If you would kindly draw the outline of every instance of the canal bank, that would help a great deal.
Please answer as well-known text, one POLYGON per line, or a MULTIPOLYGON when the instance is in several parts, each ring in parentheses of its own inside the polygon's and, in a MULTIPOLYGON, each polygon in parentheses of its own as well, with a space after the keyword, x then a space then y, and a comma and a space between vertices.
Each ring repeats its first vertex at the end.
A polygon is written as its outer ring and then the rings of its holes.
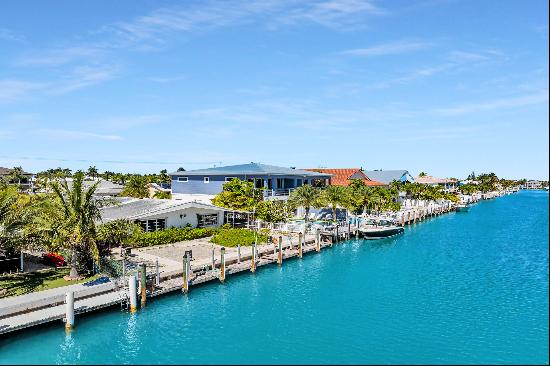
POLYGON ((351 363, 524 362, 548 362, 548 197, 526 192, 493 200, 480 202, 467 213, 454 213, 408 227, 405 235, 381 241, 353 240, 326 250, 326 254, 304 256, 302 260, 289 260, 282 266, 265 266, 252 275, 229 277, 224 284, 217 282, 194 289, 187 295, 173 294, 156 299, 135 314, 113 311, 87 315, 77 319, 77 328, 67 336, 59 324, 13 334, 0 340, 0 363, 65 363, 123 363, 233 363, 338 362, 351 363))

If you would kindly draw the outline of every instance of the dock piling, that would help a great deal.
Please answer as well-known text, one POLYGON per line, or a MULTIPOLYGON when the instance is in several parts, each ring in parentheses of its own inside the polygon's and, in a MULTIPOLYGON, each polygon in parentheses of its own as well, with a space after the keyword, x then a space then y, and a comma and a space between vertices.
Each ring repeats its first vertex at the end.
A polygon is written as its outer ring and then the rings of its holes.
POLYGON ((300 232, 298 235, 298 257, 301 258, 303 257, 303 248, 302 244, 303 234, 300 232))
POLYGON ((183 277, 182 292, 184 293, 188 293, 189 289, 189 276, 190 268, 189 259, 187 255, 183 255, 183 277))
POLYGON ((240 244, 238 244, 237 249, 237 263, 241 264, 240 263, 241 261, 241 248, 240 244))
POLYGON ((66 317, 65 328, 67 330, 71 330, 74 326, 74 292, 69 290, 66 294, 66 300, 65 298, 66 308, 66 314, 65 319, 66 317))
POLYGON ((224 282, 225 280, 225 247, 222 247, 220 250, 221 254, 220 271, 220 273, 219 278, 221 282, 224 282))
POLYGON ((256 268, 256 243, 254 243, 252 247, 251 265, 251 272, 255 272, 256 268))
POLYGON ((317 228, 316 231, 316 251, 319 252, 320 252, 320 240, 321 242, 320 237, 320 230, 321 232, 320 228, 317 228))
POLYGON ((140 283, 141 303, 141 307, 145 306, 146 302, 146 264, 142 263, 139 268, 140 274, 140 283))
POLYGON ((283 258, 282 247, 282 236, 279 236, 278 245, 278 254, 277 261, 278 265, 282 265, 283 258))
POLYGON ((135 275, 133 275, 129 277, 129 283, 128 292, 130 303, 130 312, 132 313, 136 312, 137 308, 137 279, 135 275))
POLYGON ((157 257, 156 262, 156 271, 155 282, 157 286, 160 284, 160 276, 159 261, 157 257))
POLYGON ((212 258, 211 265, 211 269, 214 274, 215 270, 215 249, 214 247, 212 248, 211 257, 212 258))

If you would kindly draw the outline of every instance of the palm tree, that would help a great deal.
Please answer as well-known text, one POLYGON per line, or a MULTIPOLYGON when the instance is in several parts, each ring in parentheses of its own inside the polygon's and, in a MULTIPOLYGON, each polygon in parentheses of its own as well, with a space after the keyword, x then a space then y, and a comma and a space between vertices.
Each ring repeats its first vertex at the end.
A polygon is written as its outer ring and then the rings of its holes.
POLYGON ((94 166, 90 166, 88 169, 88 175, 95 179, 98 175, 98 171, 96 167, 94 166))
POLYGON ((149 192, 147 186, 148 182, 146 178, 140 175, 132 175, 128 182, 121 193, 122 196, 125 196, 139 198, 144 198, 149 196, 149 192))
POLYGON ((305 213, 305 227, 307 228, 309 218, 309 214, 311 207, 320 207, 320 190, 309 185, 305 184, 295 189, 290 193, 289 200, 293 205, 298 206, 304 207, 305 213))
POLYGON ((98 181, 88 189, 83 187, 84 173, 79 171, 73 175, 73 182, 71 187, 69 188, 66 180, 60 183, 56 181, 52 186, 54 194, 58 201, 58 209, 62 212, 61 216, 62 220, 60 229, 63 239, 63 246, 71 252, 71 257, 70 264, 71 268, 69 276, 70 279, 79 279, 77 257, 82 254, 86 254, 90 253, 98 260, 98 249, 96 245, 96 227, 95 222, 101 219, 100 211, 101 203, 92 197, 99 183, 98 181))
POLYGON ((418 176, 421 177, 425 177, 427 174, 426 173, 422 171, 423 172, 420 172, 418 176))
POLYGON ((28 195, 22 195, 17 192, 17 188, 12 186, 0 190, 0 250, 11 254, 24 243, 24 229, 32 220, 32 214, 30 198, 28 195))
POLYGON ((344 187, 340 186, 331 186, 333 185, 327 187, 321 192, 320 197, 320 201, 324 204, 329 205, 332 211, 332 215, 333 221, 337 220, 336 210, 338 205, 342 206, 345 205, 346 199, 347 191, 344 187))

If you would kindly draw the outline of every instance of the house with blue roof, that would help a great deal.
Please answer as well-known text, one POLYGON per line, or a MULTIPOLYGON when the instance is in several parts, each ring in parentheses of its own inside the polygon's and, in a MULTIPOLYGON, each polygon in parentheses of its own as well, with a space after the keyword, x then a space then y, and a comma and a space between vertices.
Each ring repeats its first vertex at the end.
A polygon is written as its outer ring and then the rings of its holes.
POLYGON ((288 196, 291 190, 306 184, 322 187, 330 185, 331 174, 320 173, 292 168, 281 167, 252 162, 248 164, 244 164, 187 171, 181 171, 170 173, 172 180, 172 194, 175 199, 180 195, 215 195, 221 192, 223 188, 223 184, 235 178, 253 183, 256 188, 264 188, 266 196, 270 197, 281 196, 288 196))
POLYGON ((388 186, 392 181, 402 182, 414 182, 415 180, 413 176, 406 170, 383 170, 379 169, 381 170, 376 170, 364 171, 365 175, 372 180, 383 183, 388 186))

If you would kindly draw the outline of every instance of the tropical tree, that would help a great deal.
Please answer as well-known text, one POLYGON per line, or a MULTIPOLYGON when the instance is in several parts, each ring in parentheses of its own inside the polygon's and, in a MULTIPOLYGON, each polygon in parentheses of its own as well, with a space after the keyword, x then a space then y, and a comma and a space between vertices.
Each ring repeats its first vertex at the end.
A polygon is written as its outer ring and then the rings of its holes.
POLYGON ((420 172, 418 176, 421 177, 425 177, 427 174, 426 173, 422 171, 423 172, 420 172))
POLYGON ((32 220, 32 204, 29 196, 18 193, 17 188, 13 186, 10 186, 0 190, 0 250, 6 253, 12 254, 25 243, 24 229, 32 220))
POLYGON ((97 240, 102 243, 108 245, 109 248, 131 243, 142 231, 141 226, 127 219, 119 219, 99 225, 97 229, 97 240))
POLYGON ((87 174, 93 178, 95 179, 98 175, 99 173, 96 167, 97 166, 90 166, 88 169, 87 174))
POLYGON ((128 181, 121 193, 122 196, 132 197, 139 198, 145 198, 149 196, 149 192, 147 186, 148 182, 146 178, 140 175, 133 175, 128 181))
POLYGON ((230 181, 225 183, 224 183, 222 191, 212 199, 212 203, 217 206, 229 208, 234 210, 253 211, 263 199, 263 190, 254 188, 253 183, 235 178, 230 181))
POLYGON ((171 182, 171 178, 168 174, 166 169, 164 169, 160 171, 159 182, 162 183, 169 183, 171 182))
POLYGON ((60 182, 54 182, 52 186, 57 201, 61 219, 60 225, 57 229, 57 233, 62 241, 62 246, 69 251, 71 255, 70 264, 70 270, 69 279, 79 279, 78 268, 78 258, 90 254, 97 260, 99 256, 97 245, 97 235, 95 222, 101 220, 100 209, 102 205, 100 201, 94 199, 93 195, 99 183, 97 182, 87 189, 83 185, 84 173, 80 171, 74 174, 73 179, 72 186, 69 187, 66 180, 60 182))
POLYGON ((337 206, 344 206, 346 202, 347 198, 348 191, 344 187, 340 186, 334 186, 332 185, 327 187, 321 191, 319 199, 321 204, 327 205, 331 208, 332 212, 332 217, 333 221, 337 221, 337 206))
POLYGON ((171 198, 171 194, 170 192, 158 191, 154 193, 153 198, 160 199, 169 199, 171 198))
POLYGON ((177 170, 177 172, 187 171, 182 167, 179 167, 177 170))
POLYGON ((261 220, 266 222, 273 223, 284 222, 293 215, 295 209, 292 204, 287 201, 281 200, 270 200, 266 201, 263 201, 258 204, 256 211, 256 217, 261 220))
POLYGON ((305 220, 306 228, 309 218, 309 214, 311 207, 321 207, 322 203, 320 197, 321 192, 319 188, 312 187, 311 185, 305 184, 291 191, 289 198, 289 202, 297 207, 303 207, 305 211, 305 220))

